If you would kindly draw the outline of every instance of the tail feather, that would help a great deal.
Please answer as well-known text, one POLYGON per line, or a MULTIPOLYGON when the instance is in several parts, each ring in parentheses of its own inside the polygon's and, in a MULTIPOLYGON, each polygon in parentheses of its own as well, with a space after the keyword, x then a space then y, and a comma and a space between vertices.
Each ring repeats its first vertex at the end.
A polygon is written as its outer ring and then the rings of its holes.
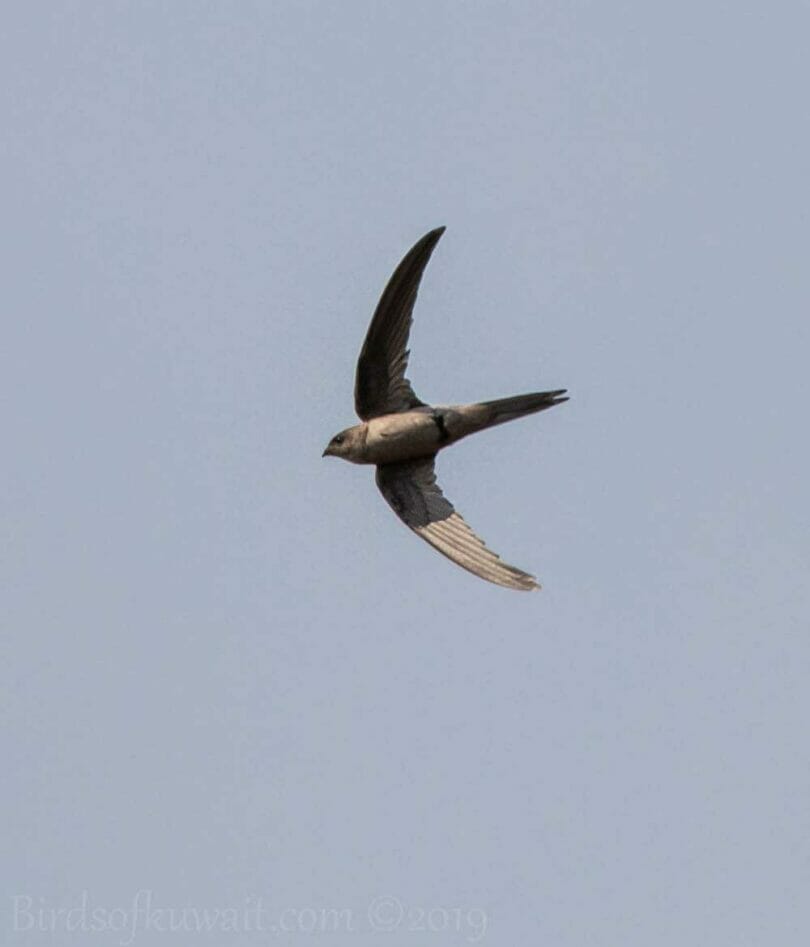
POLYGON ((538 412, 570 400, 565 395, 566 389, 552 391, 531 393, 513 396, 480 403, 480 407, 487 409, 487 417, 484 427, 491 427, 524 416, 538 412))

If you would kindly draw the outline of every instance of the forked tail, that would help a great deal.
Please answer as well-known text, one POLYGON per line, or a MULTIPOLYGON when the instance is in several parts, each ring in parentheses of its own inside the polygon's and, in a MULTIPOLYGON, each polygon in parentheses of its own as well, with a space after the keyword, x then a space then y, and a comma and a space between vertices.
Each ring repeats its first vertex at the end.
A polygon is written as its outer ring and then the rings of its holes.
POLYGON ((544 410, 569 400, 565 395, 565 389, 524 394, 479 403, 478 407, 485 409, 482 425, 480 429, 491 427, 518 418, 544 410))
POLYGON ((565 396, 565 389, 524 394, 478 403, 434 409, 434 416, 440 420, 440 428, 444 436, 442 445, 455 442, 473 433, 531 414, 539 412, 569 400, 565 396))

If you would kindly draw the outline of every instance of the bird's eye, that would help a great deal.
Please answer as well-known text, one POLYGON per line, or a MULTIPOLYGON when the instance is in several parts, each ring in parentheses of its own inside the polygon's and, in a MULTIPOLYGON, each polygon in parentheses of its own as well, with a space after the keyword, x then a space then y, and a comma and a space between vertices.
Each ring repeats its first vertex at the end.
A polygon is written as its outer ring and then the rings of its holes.
POLYGON ((337 435, 333 438, 333 443, 338 444, 342 444, 344 440, 344 436, 341 434, 337 435))

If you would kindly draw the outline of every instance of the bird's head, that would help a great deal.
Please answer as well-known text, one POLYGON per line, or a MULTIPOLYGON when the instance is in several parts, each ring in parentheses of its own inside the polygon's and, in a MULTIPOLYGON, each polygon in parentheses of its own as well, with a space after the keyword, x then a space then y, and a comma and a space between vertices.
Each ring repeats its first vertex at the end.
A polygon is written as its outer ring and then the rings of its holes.
POLYGON ((332 437, 322 455, 323 457, 330 456, 340 457, 353 462, 359 462, 359 453, 362 449, 362 434, 363 424, 339 432, 332 437))

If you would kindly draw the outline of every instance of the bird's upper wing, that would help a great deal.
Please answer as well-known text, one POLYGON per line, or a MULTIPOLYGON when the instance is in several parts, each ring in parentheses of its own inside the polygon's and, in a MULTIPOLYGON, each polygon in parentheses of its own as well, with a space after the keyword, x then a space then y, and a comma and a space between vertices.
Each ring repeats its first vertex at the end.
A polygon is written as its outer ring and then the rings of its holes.
POLYGON ((407 347, 413 309, 422 274, 433 250, 445 229, 441 226, 422 237, 405 256, 392 275, 380 299, 371 322, 358 360, 355 387, 355 402, 357 415, 364 420, 385 414, 406 411, 422 404, 413 391, 405 375, 409 353, 407 347))
POLYGON ((504 562, 484 545, 445 497, 436 482, 433 457, 411 462, 378 466, 376 476, 377 485, 388 503, 399 517, 418 535, 447 557, 474 574, 493 583, 513 589, 528 590, 540 588, 534 577, 504 562))

